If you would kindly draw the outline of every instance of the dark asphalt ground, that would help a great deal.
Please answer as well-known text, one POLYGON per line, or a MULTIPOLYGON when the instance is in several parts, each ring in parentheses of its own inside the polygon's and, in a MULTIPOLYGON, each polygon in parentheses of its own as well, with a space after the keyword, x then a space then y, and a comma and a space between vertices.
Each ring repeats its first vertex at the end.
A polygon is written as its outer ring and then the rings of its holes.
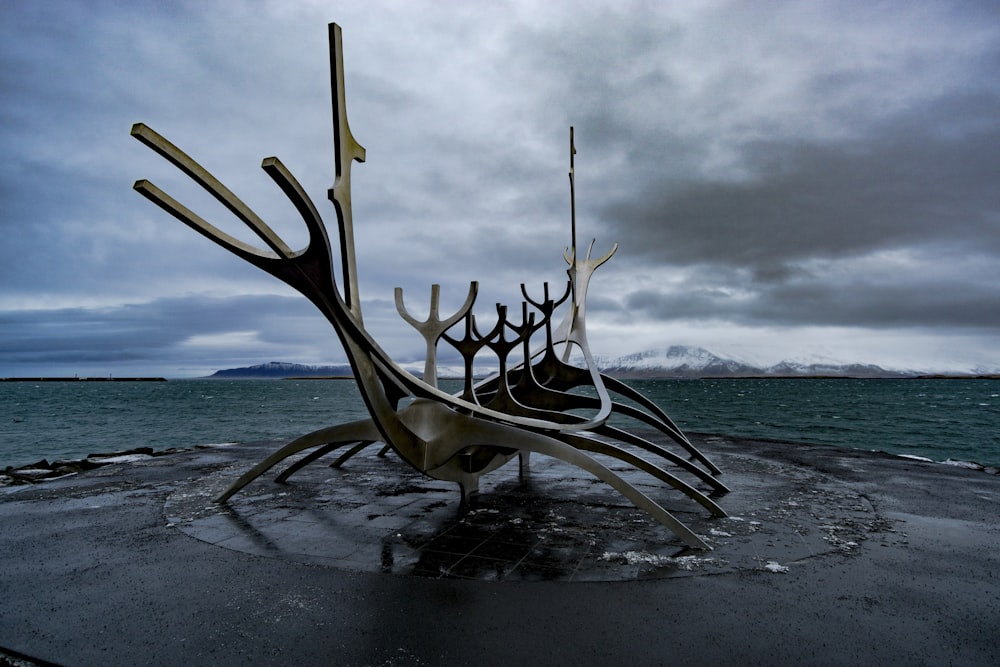
POLYGON ((497 471, 474 506, 458 509, 458 491, 420 477, 408 477, 397 461, 363 453, 339 472, 315 463, 283 487, 263 477, 221 509, 207 501, 218 486, 263 456, 274 443, 201 449, 104 467, 39 485, 0 487, 0 656, 69 665, 455 665, 568 664, 677 665, 997 665, 1000 659, 1000 477, 979 471, 818 446, 699 437, 700 446, 721 466, 732 492, 720 500, 731 518, 714 520, 675 491, 648 488, 714 546, 712 553, 684 554, 671 534, 590 479, 557 462, 539 457, 526 486, 512 472, 497 471))

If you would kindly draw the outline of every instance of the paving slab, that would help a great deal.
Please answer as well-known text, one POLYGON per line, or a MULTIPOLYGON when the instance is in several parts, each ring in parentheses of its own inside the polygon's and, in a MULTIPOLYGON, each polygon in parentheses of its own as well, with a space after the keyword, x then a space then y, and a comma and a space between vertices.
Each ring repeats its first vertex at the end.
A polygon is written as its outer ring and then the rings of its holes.
POLYGON ((27 664, 103 665, 256 664, 425 665, 473 664, 762 664, 995 664, 1000 646, 1000 478, 981 471, 814 445, 695 436, 696 444, 720 466, 731 492, 718 500, 730 516, 712 519, 700 505, 624 466, 612 466, 689 525, 714 548, 710 552, 692 551, 605 485, 559 461, 536 455, 526 477, 513 464, 482 479, 480 497, 462 507, 456 486, 428 479, 373 446, 335 470, 319 460, 278 485, 266 474, 222 506, 211 499, 278 444, 256 443, 207 448, 116 463, 40 484, 0 487, 0 656, 27 664))

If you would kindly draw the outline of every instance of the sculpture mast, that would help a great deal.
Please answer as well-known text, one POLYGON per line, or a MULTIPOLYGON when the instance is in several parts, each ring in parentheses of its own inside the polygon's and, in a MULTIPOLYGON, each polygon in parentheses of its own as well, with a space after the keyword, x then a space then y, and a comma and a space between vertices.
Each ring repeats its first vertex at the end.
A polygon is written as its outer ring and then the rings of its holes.
POLYGON ((333 187, 327 192, 336 209, 341 243, 341 258, 345 303, 358 323, 362 321, 354 243, 351 201, 350 173, 352 160, 365 162, 366 150, 353 138, 347 121, 341 29, 336 23, 330 23, 329 30, 334 141, 335 149, 335 179, 333 187))
POLYGON ((574 169, 574 158, 576 151, 574 141, 574 129, 572 125, 570 128, 570 163, 569 176, 571 195, 571 256, 575 261, 576 255, 576 232, 575 209, 575 192, 574 169))

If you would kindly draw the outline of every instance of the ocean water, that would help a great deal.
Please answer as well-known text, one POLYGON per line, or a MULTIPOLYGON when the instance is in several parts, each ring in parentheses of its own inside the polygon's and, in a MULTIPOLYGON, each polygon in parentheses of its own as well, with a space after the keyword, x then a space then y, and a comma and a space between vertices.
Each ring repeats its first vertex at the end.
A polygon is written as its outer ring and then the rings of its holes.
MULTIPOLYGON (((174 380, 165 382, 0 382, 0 467, 25 465, 43 459, 53 460, 82 458, 88 454, 148 446, 158 450, 204 444, 272 439, 286 440, 322 427, 367 416, 353 380, 247 381, 174 380)), ((684 431, 813 443, 926 457, 939 462, 950 458, 1000 466, 1000 380, 889 380, 759 379, 751 380, 642 380, 629 383, 661 405, 684 431)))
POLYGON ((903 455, 922 456, 939 462, 949 459, 1000 466, 1000 379, 750 379, 746 380, 648 380, 629 383, 654 400, 686 431, 824 444, 903 455))

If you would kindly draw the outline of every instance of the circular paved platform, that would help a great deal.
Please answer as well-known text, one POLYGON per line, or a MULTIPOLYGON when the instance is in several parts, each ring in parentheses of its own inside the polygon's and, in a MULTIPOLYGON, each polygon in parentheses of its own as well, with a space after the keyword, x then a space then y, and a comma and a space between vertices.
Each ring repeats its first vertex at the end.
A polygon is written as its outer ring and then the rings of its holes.
POLYGON ((682 554, 675 538, 605 488, 567 466, 538 457, 529 484, 519 487, 515 468, 489 475, 477 505, 460 510, 457 490, 414 476, 399 461, 363 454, 342 471, 311 465, 285 487, 263 477, 221 509, 210 501, 215 493, 280 445, 268 442, 204 448, 105 466, 35 485, 0 487, 0 654, 40 664, 262 664, 415 665, 627 663, 631 665, 690 664, 995 664, 999 643, 991 621, 1000 615, 998 506, 1000 478, 972 470, 813 445, 698 437, 694 442, 723 468, 732 493, 720 500, 732 517, 714 521, 676 491, 658 487, 649 491, 714 545, 711 553, 682 554))
MULTIPOLYGON (((247 468, 245 463, 215 471, 176 490, 165 503, 167 522, 186 534, 219 547, 263 556, 351 570, 437 578, 516 581, 615 581, 692 576, 761 569, 780 572, 801 561, 831 555, 849 555, 870 538, 900 539, 865 497, 816 471, 730 452, 713 455, 728 479, 739 479, 734 491, 719 500, 731 516, 716 519, 681 493, 612 459, 604 462, 663 505, 716 548, 710 552, 688 550, 666 529, 590 474, 548 457, 533 456, 530 475, 520 480, 516 462, 483 478, 479 498, 463 508, 456 485, 426 478, 393 456, 378 457, 375 445, 336 469, 319 460, 295 474, 286 485, 272 482, 280 468, 262 476, 222 506, 211 501, 247 468)), ((713 448, 725 443, 717 438, 705 444, 713 448)))

